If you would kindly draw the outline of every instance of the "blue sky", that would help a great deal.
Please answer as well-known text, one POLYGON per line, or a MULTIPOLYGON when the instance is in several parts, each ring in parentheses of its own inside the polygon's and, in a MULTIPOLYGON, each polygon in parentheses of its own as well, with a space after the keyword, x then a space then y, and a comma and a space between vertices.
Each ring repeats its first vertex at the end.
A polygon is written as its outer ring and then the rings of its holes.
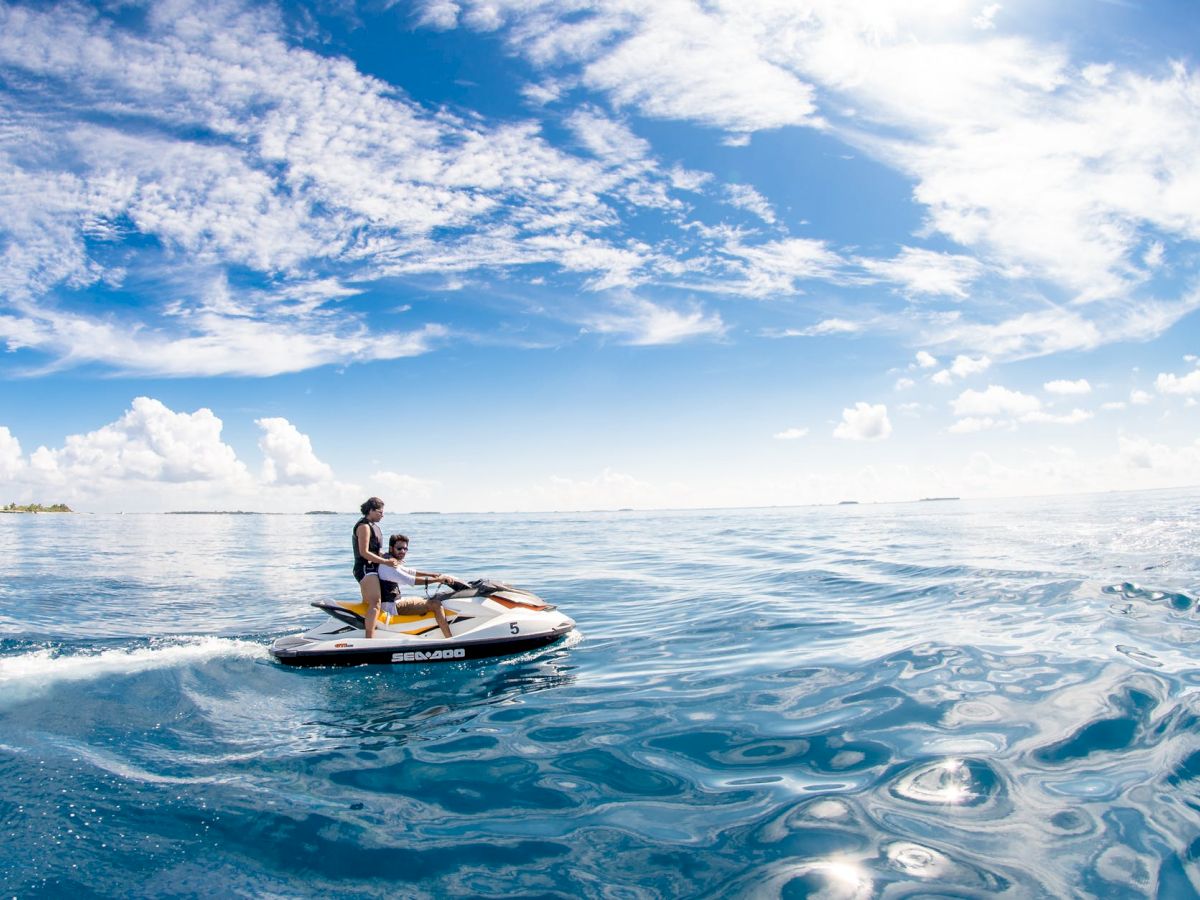
POLYGON ((0 500, 64 501, 85 510, 350 508, 375 493, 394 509, 499 510, 756 505, 1131 489, 1194 484, 1200 462, 1197 255, 1200 220, 1199 14, 1191 3, 774 2, 545 2, 521 0, 276 4, 272 3, 0 4, 0 476, 0 500))

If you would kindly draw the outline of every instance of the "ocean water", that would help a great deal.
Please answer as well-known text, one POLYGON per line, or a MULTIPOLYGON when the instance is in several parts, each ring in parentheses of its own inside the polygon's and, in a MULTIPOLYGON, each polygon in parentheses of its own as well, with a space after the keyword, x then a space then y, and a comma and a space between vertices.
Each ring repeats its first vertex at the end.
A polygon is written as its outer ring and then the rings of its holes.
POLYGON ((1037 499, 723 511, 386 516, 383 525, 412 537, 411 564, 466 576, 486 575, 531 588, 578 620, 579 634, 549 649, 494 661, 294 671, 270 660, 268 641, 321 621, 309 600, 355 596, 347 546, 354 516, 0 515, 0 889, 6 897, 290 897, 1190 897, 1200 888, 1200 621, 1200 490, 1037 499))

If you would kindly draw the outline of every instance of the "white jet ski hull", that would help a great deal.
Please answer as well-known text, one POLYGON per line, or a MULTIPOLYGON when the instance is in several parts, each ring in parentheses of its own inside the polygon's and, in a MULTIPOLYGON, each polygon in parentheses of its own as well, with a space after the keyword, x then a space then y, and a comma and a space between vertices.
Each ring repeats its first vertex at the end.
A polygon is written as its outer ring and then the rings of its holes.
POLYGON ((317 666, 375 664, 421 664, 486 658, 528 651, 552 644, 574 630, 575 622, 528 591, 476 581, 469 589, 441 595, 452 634, 449 638, 443 636, 431 612, 412 615, 380 613, 373 638, 366 639, 363 602, 320 602, 311 604, 330 614, 334 619, 302 634, 278 638, 271 646, 271 654, 283 664, 297 666, 317 666))

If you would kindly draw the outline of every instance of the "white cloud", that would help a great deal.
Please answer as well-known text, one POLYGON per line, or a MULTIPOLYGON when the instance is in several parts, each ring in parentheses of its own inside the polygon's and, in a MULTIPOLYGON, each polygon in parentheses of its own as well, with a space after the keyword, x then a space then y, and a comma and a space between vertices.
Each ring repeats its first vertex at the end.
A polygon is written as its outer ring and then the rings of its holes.
POLYGON ((529 102, 538 106, 543 106, 556 101, 561 97, 564 91, 564 86, 558 79, 548 79, 538 83, 525 84, 520 90, 523 97, 529 102))
POLYGON ((1130 403, 1134 405, 1147 405, 1153 401, 1153 395, 1145 391, 1138 389, 1132 389, 1130 395, 1130 403))
POLYGON ((331 363, 399 358, 424 354, 448 333, 442 325, 430 324, 412 332, 380 331, 372 334, 352 316, 333 328, 327 316, 265 312, 259 319, 246 314, 226 314, 199 307, 173 314, 185 326, 174 334, 151 333, 110 318, 101 319, 68 312, 29 307, 25 318, 0 316, 0 336, 13 347, 31 347, 59 354, 58 366, 99 361, 120 372, 175 376, 235 374, 265 376, 297 371, 331 363))
POLYGON ((176 413, 157 400, 146 397, 134 398, 129 410, 118 420, 93 432, 68 436, 63 447, 55 451, 41 446, 31 455, 31 466, 38 481, 56 484, 75 482, 177 482, 206 481, 232 483, 248 481, 247 471, 231 447, 220 440, 222 422, 207 408, 190 413, 176 413))
POLYGON ((915 358, 917 365, 921 368, 930 368, 935 367, 938 363, 938 359, 925 350, 917 351, 915 358))
POLYGON ((567 118, 566 123, 583 145, 594 155, 608 164, 619 165, 644 162, 651 154, 651 148, 648 142, 634 134, 626 124, 612 119, 595 108, 587 107, 576 111, 567 118))
POLYGON ((677 189, 692 192, 699 192, 713 177, 711 173, 695 170, 689 170, 679 164, 668 170, 668 176, 673 187, 677 189))
POLYGON ((1039 410, 1027 413, 1021 417, 1021 422, 1074 425, 1092 419, 1094 413, 1076 407, 1071 412, 1062 414, 1054 414, 1039 410))
POLYGON ((930 377, 933 382, 940 385, 949 385, 954 377, 963 378, 985 371, 991 366, 991 359, 986 356, 974 358, 961 354, 956 356, 949 369, 944 369, 930 377))
POLYGON ((791 125, 817 125, 899 168, 916 180, 915 197, 928 209, 930 227, 958 243, 994 257, 1005 268, 1047 278, 1085 299, 1117 295, 1143 278, 1130 257, 1151 230, 1164 242, 1194 239, 1198 229, 1192 168, 1198 126, 1191 106, 1197 78, 1181 64, 1162 77, 1110 65, 1074 65, 1063 46, 993 31, 998 5, 847 2, 809 5, 717 1, 700 8, 690 3, 600 4, 557 14, 554 6, 522 0, 472 0, 471 8, 492 10, 510 26, 508 39, 538 66, 579 67, 588 86, 607 92, 616 105, 634 105, 645 115, 683 119, 746 132, 791 125), (811 84, 855 111, 851 117, 817 120, 811 84))
POLYGON ((333 480, 333 471, 327 464, 319 460, 313 450, 310 438, 301 432, 284 417, 266 417, 254 420, 263 433, 259 440, 259 447, 264 456, 263 481, 267 484, 292 485, 310 485, 333 480))
POLYGON ((984 267, 972 257, 937 252, 905 246, 898 256, 890 260, 880 260, 861 258, 856 260, 864 269, 882 278, 898 283, 905 292, 911 295, 939 295, 966 299, 968 286, 983 273, 984 267))
MULTIPOLYGON (((1015 357, 1050 354, 1067 350, 1090 349, 1105 343, 1105 334, 1115 337, 1118 325, 1102 330, 1094 323, 1075 312, 1056 309, 1036 312, 1027 312, 996 323, 963 322, 957 321, 942 328, 936 338, 939 342, 950 343, 985 350, 994 356, 1015 357)), ((1128 339, 1135 336, 1125 322, 1119 325, 1122 338, 1128 339)))
POLYGON ((624 335, 628 344, 642 346, 680 343, 685 340, 702 337, 714 338, 723 336, 726 328, 718 313, 707 313, 697 304, 693 303, 682 309, 673 309, 632 295, 612 300, 613 310, 606 312, 592 314, 585 319, 586 329, 603 334, 624 335))
POLYGON ((768 297, 792 294, 798 290, 797 281, 812 279, 834 279, 844 262, 824 241, 799 238, 791 238, 750 246, 744 245, 736 235, 722 251, 745 262, 733 270, 734 279, 722 280, 719 289, 756 297, 768 297))
POLYGON ((1064 395, 1081 395, 1090 393, 1092 388, 1087 379, 1082 378, 1073 381, 1069 380, 1055 380, 1044 383, 1043 387, 1045 391, 1053 394, 1064 395))
POLYGON ((1182 376, 1177 376, 1172 373, 1158 373, 1155 384, 1156 388, 1160 394, 1181 395, 1187 395, 1200 394, 1200 367, 1182 376))
POLYGON ((451 0, 425 0, 419 6, 420 14, 417 20, 418 25, 439 30, 449 30, 457 27, 460 10, 459 5, 451 0))
POLYGON ((695 121, 737 132, 747 132, 815 122, 813 88, 784 67, 764 58, 750 36, 730 31, 726 17, 706 14, 690 3, 656 3, 643 5, 637 27, 585 62, 581 79, 589 87, 609 93, 619 106, 636 106, 644 116, 695 121))
POLYGON ((1139 435, 1131 437, 1122 433, 1118 438, 1120 460, 1129 467, 1139 470, 1156 470, 1160 473, 1183 479, 1180 483, 1194 483, 1196 471, 1200 471, 1200 441, 1178 448, 1172 448, 1165 445, 1156 443, 1146 436, 1139 435))
POLYGON ((809 429, 805 428, 793 427, 772 435, 776 440, 795 440, 805 437, 809 433, 809 429))
POLYGON ((0 479, 7 480, 14 480, 22 473, 26 465, 23 458, 19 440, 14 436, 6 426, 0 426, 0 479))
POLYGON ((842 415, 843 421, 837 425, 833 433, 834 437, 850 440, 873 441, 885 439, 892 433, 892 427, 888 417, 886 405, 882 404, 872 405, 865 402, 858 402, 853 409, 844 409, 842 415))
POLYGON ((949 369, 954 376, 961 378, 987 370, 991 364, 990 357, 984 356, 974 358, 964 355, 957 355, 949 369))
POLYGON ((900 391, 903 390, 907 390, 915 386, 916 382, 912 379, 907 377, 901 377, 896 382, 894 386, 896 390, 900 391))
MULTIPOLYGON (((657 264, 673 270, 679 263, 624 238, 607 239, 617 216, 607 199, 668 210, 681 207, 667 193, 681 177, 696 188, 700 173, 664 173, 629 127, 587 107, 568 121, 596 158, 574 157, 551 146, 531 121, 485 125, 480 118, 424 109, 344 61, 288 45, 273 13, 226 0, 189 11, 148 15, 138 29, 124 29, 105 17, 71 7, 0 9, 0 71, 19 71, 27 89, 7 107, 0 151, 7 172, 0 198, 0 239, 7 248, 0 271, 0 295, 15 299, 0 323, 0 339, 56 357, 60 366, 98 360, 126 371, 172 374, 270 374, 318 365, 426 352, 439 327, 368 339, 355 312, 330 309, 341 297, 285 308, 275 301, 311 268, 333 262, 359 282, 389 275, 549 263, 588 276, 594 289, 635 283, 657 264), (58 308, 44 295, 56 287, 76 288, 162 265, 153 252, 108 253, 128 232, 143 235, 172 257, 170 270, 207 285, 231 266, 244 266, 281 286, 242 297, 237 315, 222 315, 186 289, 159 307, 124 311, 107 321, 58 308), (127 115, 131 109, 147 121, 138 129, 109 127, 106 117, 127 115), (64 110, 83 107, 96 111, 86 124, 74 121, 64 110), (261 354, 224 348, 266 341, 261 354), (192 141, 177 134, 210 133, 212 140, 192 141), (54 171, 57 160, 75 171, 54 171), (108 353, 111 335, 120 348, 108 353)), ((443 2, 424 5, 418 18, 427 27, 481 26, 488 17, 479 9, 443 2)))
POLYGON ((777 332, 768 332, 767 335, 773 337, 811 337, 841 334, 853 334, 861 332, 864 327, 863 323, 837 318, 823 319, 811 326, 800 329, 787 329, 777 332))
POLYGON ((743 184, 728 184, 725 189, 727 201, 733 206, 744 209, 756 215, 768 224, 773 224, 777 221, 775 214, 768 200, 752 186, 743 184))
POLYGON ((954 414, 958 416, 993 416, 1000 415, 1021 416, 1040 410, 1041 401, 1036 397, 995 385, 990 385, 983 391, 969 389, 962 392, 952 403, 954 414))
POLYGON ((994 19, 996 15, 1002 8, 1001 4, 997 3, 992 3, 984 6, 976 16, 972 20, 972 26, 979 30, 989 30, 994 29, 995 25, 994 19))
POLYGON ((958 420, 949 427, 948 431, 955 434, 970 433, 1006 427, 1011 427, 1011 424, 988 417, 973 417, 969 416, 958 420))
POLYGON ((1122 401, 1110 401, 1102 404, 1101 409, 1108 411, 1122 410, 1126 408, 1127 404, 1122 401))

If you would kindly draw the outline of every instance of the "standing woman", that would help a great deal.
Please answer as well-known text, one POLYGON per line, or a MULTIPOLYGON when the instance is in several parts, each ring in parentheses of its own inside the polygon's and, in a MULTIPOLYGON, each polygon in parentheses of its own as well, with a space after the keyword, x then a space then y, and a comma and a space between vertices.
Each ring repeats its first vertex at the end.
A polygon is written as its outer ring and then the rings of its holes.
POLYGON ((367 609, 365 619, 365 635, 367 639, 373 638, 377 616, 380 606, 381 592, 378 571, 379 565, 398 566, 398 560, 383 557, 380 553, 382 546, 382 533, 378 523, 382 519, 384 503, 379 497, 371 497, 361 505, 362 518, 354 525, 352 546, 354 553, 354 575, 359 584, 361 595, 367 609))

